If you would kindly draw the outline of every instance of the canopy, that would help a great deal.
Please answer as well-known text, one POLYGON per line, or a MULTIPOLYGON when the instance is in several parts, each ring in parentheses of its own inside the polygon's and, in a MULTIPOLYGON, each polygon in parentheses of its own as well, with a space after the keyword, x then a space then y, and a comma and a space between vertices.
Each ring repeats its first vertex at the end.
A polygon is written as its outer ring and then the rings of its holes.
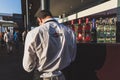
POLYGON ((12 21, 10 21, 0 20, 0 26, 9 27, 14 27, 15 25, 16 24, 12 21))

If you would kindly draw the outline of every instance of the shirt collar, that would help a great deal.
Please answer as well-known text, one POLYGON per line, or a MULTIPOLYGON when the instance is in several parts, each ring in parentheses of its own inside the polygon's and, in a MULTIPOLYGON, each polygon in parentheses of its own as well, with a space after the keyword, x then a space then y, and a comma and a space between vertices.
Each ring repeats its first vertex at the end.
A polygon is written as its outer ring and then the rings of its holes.
POLYGON ((56 20, 53 18, 49 18, 45 20, 44 23, 50 20, 56 20))

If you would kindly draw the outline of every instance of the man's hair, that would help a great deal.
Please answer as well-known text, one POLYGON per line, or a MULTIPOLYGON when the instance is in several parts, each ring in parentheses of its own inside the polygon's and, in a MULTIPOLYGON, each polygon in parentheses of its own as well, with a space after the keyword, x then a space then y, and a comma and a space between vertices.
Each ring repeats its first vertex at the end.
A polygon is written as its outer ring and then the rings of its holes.
POLYGON ((36 16, 43 19, 46 18, 47 16, 51 16, 52 18, 52 15, 50 11, 48 10, 41 10, 38 16, 36 16))

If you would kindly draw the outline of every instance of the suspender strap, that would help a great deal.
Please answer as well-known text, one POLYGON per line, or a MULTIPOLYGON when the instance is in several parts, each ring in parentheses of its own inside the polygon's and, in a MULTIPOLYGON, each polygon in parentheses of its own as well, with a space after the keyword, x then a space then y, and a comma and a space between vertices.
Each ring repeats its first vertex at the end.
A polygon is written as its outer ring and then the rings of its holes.
POLYGON ((55 22, 59 23, 55 20, 49 20, 44 23, 51 22, 55 22))

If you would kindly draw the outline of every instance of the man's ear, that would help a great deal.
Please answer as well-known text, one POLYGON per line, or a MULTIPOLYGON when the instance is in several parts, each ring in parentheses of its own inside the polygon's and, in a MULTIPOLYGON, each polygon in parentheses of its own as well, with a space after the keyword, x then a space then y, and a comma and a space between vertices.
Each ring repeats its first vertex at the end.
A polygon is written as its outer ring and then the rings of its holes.
POLYGON ((37 21, 40 22, 40 18, 38 16, 37 21))
POLYGON ((41 18, 37 18, 39 25, 41 25, 43 21, 42 20, 41 18))

